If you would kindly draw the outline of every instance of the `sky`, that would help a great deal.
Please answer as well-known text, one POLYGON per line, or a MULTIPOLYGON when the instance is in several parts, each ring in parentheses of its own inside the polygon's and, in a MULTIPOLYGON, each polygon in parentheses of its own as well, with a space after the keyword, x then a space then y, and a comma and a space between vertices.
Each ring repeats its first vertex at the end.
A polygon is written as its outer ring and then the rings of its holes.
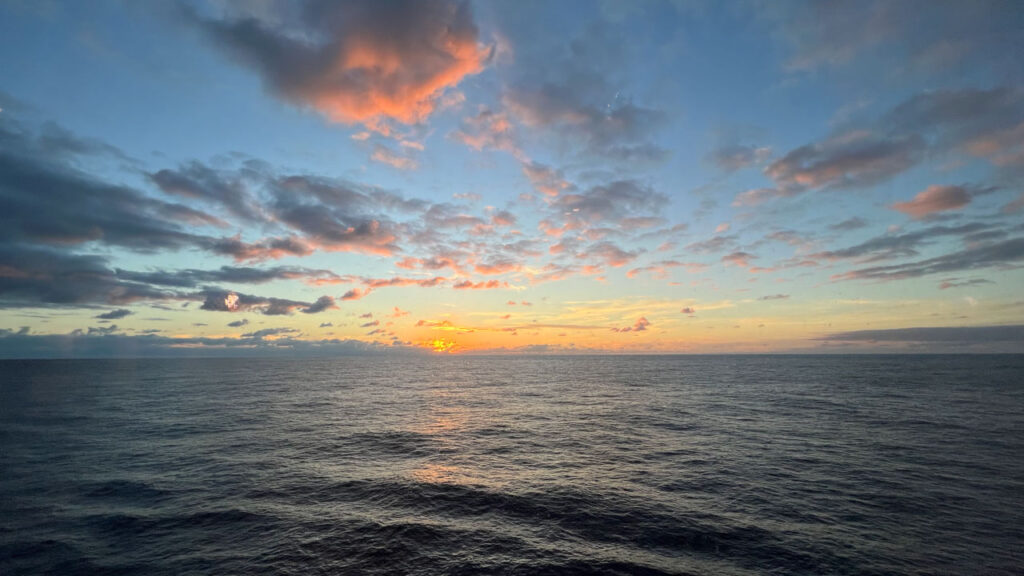
POLYGON ((0 1, 0 357, 357 354, 362 353, 699 353, 1024 352, 1024 11, 1018 1, 668 2, 247 1, 0 1))

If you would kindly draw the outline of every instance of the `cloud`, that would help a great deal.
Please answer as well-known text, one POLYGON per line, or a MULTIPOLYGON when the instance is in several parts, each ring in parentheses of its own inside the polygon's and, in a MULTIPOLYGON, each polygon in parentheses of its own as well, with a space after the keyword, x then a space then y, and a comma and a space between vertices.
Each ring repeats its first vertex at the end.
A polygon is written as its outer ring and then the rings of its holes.
POLYGON ((788 294, 775 294, 773 295, 768 295, 758 298, 758 300, 762 301, 783 300, 791 298, 788 294))
POLYGON ((79 170, 64 156, 50 154, 29 132, 19 131, 15 123, 4 123, 0 128, 0 188, 4 205, 5 225, 0 231, 0 241, 11 242, 19 241, 62 246, 100 242, 142 252, 193 246, 204 237, 186 231, 182 225, 183 216, 190 220, 197 212, 186 207, 152 198, 134 189, 101 181, 79 170))
POLYGON ((163 169, 149 175, 150 179, 166 194, 201 200, 224 206, 234 215, 246 221, 255 222, 265 221, 266 217, 262 212, 256 199, 252 196, 241 178, 217 171, 199 162, 191 162, 176 170, 163 169))
POLYGON ((118 278, 131 281, 165 286, 184 287, 194 287, 202 283, 214 282, 259 284, 279 280, 297 279, 313 285, 339 282, 343 279, 329 270, 308 268, 293 266, 280 266, 264 268, 223 266, 212 270, 187 269, 175 270, 159 270, 147 272, 135 272, 116 268, 118 278))
POLYGON ((718 235, 704 241, 695 242, 687 245, 686 249, 692 252, 700 254, 721 252, 730 249, 735 246, 737 238, 735 235, 718 235))
POLYGON ((995 284, 992 281, 984 279, 972 279, 960 281, 954 278, 942 281, 939 285, 939 290, 946 290, 946 289, 980 285, 989 284, 995 284))
POLYGON ((583 192, 577 193, 564 193, 554 198, 550 205, 565 222, 568 229, 576 229, 600 223, 620 223, 623 219, 641 216, 658 216, 660 211, 668 204, 668 197, 634 180, 618 180, 609 183, 594 186, 583 192))
POLYGON ((233 327, 241 327, 246 325, 250 323, 248 319, 242 319, 235 321, 231 322, 226 326, 233 327))
POLYGON ((1001 211, 1006 214, 1010 214, 1018 212, 1024 209, 1024 191, 1018 197, 1018 198, 1004 206, 1001 211))
POLYGON ((859 229, 866 227, 868 225, 867 221, 859 217, 853 217, 828 226, 830 230, 841 231, 847 231, 859 229))
POLYGON ((741 267, 750 267, 750 260, 754 259, 757 257, 749 252, 737 251, 724 256, 720 259, 723 263, 730 264, 741 267))
POLYGON ((662 260, 643 267, 633 268, 626 273, 627 278, 633 278, 642 273, 650 272, 654 278, 664 279, 668 277, 668 269, 676 267, 685 266, 684 263, 674 260, 662 260))
POLYGON ((646 331, 647 327, 651 325, 651 322, 646 319, 646 317, 641 317, 631 326, 619 328, 614 327, 610 329, 615 332, 637 332, 646 331))
POLYGON ((1016 2, 1001 0, 980 0, 976 2, 894 2, 880 1, 851 3, 841 2, 774 2, 761 5, 762 15, 778 24, 778 35, 792 52, 785 66, 790 71, 804 72, 848 66, 861 58, 871 58, 869 68, 874 77, 886 74, 947 73, 972 66, 985 66, 989 69, 1014 70, 1013 47, 1024 41, 1024 35, 1016 27, 1006 24, 1018 15, 1016 2))
POLYGON ((478 42, 478 32, 468 3, 440 0, 379 2, 363 0, 351 2, 310 1, 299 7, 285 5, 269 19, 245 10, 256 5, 241 4, 225 18, 207 19, 193 14, 191 18, 212 40, 242 64, 259 73, 268 89, 285 100, 315 109, 334 122, 362 124, 372 130, 389 134, 389 122, 411 125, 425 121, 439 106, 446 91, 456 87, 464 78, 482 71, 492 51, 478 42))
POLYGON ((411 170, 416 169, 418 165, 416 160, 410 156, 399 153, 383 145, 376 144, 371 155, 371 160, 389 165, 400 170, 411 170))
POLYGON ((522 170, 533 187, 543 195, 552 197, 557 196, 564 191, 570 191, 574 188, 572 184, 565 179, 564 175, 561 171, 541 163, 535 162, 524 162, 522 165, 522 170))
POLYGON ((95 304, 123 305, 144 300, 165 300, 178 298, 176 293, 151 286, 147 284, 122 280, 108 267, 106 258, 94 255, 79 255, 48 247, 38 247, 0 241, 0 307, 15 307, 41 305, 69 306, 95 304))
POLYGON ((881 266, 858 269, 832 276, 834 280, 866 279, 871 280, 893 280, 925 276, 931 274, 957 272, 995 267, 1002 267, 1014 265, 1024 260, 1024 238, 1014 238, 1009 240, 977 246, 929 259, 886 266, 881 266))
POLYGON ((200 309, 208 311, 230 312, 247 311, 257 311, 265 315, 289 315, 299 308, 306 313, 317 313, 333 307, 333 300, 328 297, 322 297, 312 304, 303 302, 277 298, 256 296, 239 293, 233 291, 211 290, 206 290, 193 295, 203 299, 200 309))
POLYGON ((916 219, 920 219, 939 212, 959 209, 967 205, 971 200, 971 193, 963 187, 957 186, 949 186, 931 185, 915 196, 912 200, 904 202, 898 202, 892 205, 893 209, 904 213, 916 219))
POLYGON ((284 334, 292 334, 301 332, 297 329, 284 327, 280 327, 276 328, 272 328, 262 329, 254 332, 243 334, 243 338, 249 338, 259 340, 265 339, 268 336, 276 336, 284 334))
POLYGON ((493 149, 507 152, 519 159, 525 161, 525 156, 520 148, 513 124, 505 113, 493 111, 483 106, 475 116, 464 118, 459 129, 451 133, 450 137, 475 150, 493 149))
POLYGON ((515 215, 505 210, 498 210, 491 215, 491 224, 500 227, 507 227, 514 226, 518 220, 515 215))
POLYGON ((954 151, 984 157, 997 166, 1014 167, 1018 158, 1024 158, 1024 146, 1020 145, 1019 135, 1024 132, 1024 101, 1024 92, 1017 88, 999 87, 991 89, 970 89, 921 92, 903 101, 871 123, 849 127, 823 140, 796 148, 765 168, 764 173, 775 181, 777 187, 751 191, 736 197, 736 205, 755 204, 773 197, 794 195, 808 190, 862 188, 880 183, 915 166, 928 155, 954 151))
POLYGON ((330 327, 333 327, 333 323, 331 322, 324 322, 319 325, 320 328, 330 327))
POLYGON ((579 151, 580 155, 624 163, 645 163, 662 161, 669 153, 652 142, 652 135, 666 124, 667 116, 663 111, 634 102, 621 86, 611 80, 608 74, 609 60, 619 58, 632 39, 620 36, 610 28, 597 25, 586 27, 579 37, 565 39, 562 54, 548 50, 527 55, 527 59, 516 68, 522 73, 508 84, 502 93, 501 102, 512 117, 531 128, 541 128, 563 141, 568 149, 579 151))
POLYGON ((791 189, 769 188, 758 188, 745 191, 737 195, 732 203, 733 207, 750 206, 755 206, 776 198, 789 197, 795 195, 797 192, 791 189))
POLYGON ((68 334, 31 334, 0 329, 0 357, 11 358, 94 358, 137 357, 265 357, 269 355, 294 358, 301 357, 377 354, 417 354, 421 352, 411 347, 385 345, 354 340, 325 339, 308 341, 290 337, 296 332, 255 332, 238 338, 166 337, 150 334, 132 336, 112 333, 105 334, 94 331, 90 334, 79 331, 68 334), (270 334, 277 338, 264 338, 270 334))
POLYGON ((379 326, 381 321, 377 320, 373 320, 360 325, 360 328, 365 328, 379 326))
POLYGON ((925 149, 925 140, 918 135, 902 136, 890 136, 864 131, 851 131, 820 142, 803 146, 793 150, 771 164, 765 170, 765 174, 774 180, 784 195, 811 189, 830 188, 858 188, 876 184, 904 171, 919 162, 925 149))
POLYGON ((132 314, 132 311, 127 309, 117 309, 96 316, 95 318, 99 319, 110 320, 119 319, 123 318, 132 314))
POLYGON ((811 258, 822 258, 831 260, 866 257, 868 262, 901 257, 914 256, 918 255, 918 248, 933 239, 949 236, 964 235, 992 230, 992 226, 981 223, 971 223, 957 226, 934 226, 911 232, 899 234, 888 234, 872 238, 854 246, 811 254, 811 258))
POLYGON ((522 267, 519 263, 510 259, 500 259, 487 262, 480 262, 474 266, 474 271, 479 274, 484 275, 496 275, 505 274, 511 272, 517 271, 522 267))
POLYGON ((697 313, 696 312, 695 308, 691 307, 685 307, 680 310, 681 313, 689 315, 694 315, 697 313))
POLYGON ((357 300, 362 298, 369 294, 372 291, 370 289, 366 289, 362 290, 358 289, 352 289, 343 294, 339 299, 343 301, 357 300))
POLYGON ((1006 325, 1004 326, 946 327, 918 327, 894 329, 865 330, 833 333, 819 339, 828 341, 861 341, 884 342, 952 342, 965 343, 1018 342, 1024 345, 1024 325, 1006 325))
POLYGON ((743 145, 731 145, 715 149, 708 155, 708 159, 724 172, 731 173, 755 164, 761 163, 767 160, 772 155, 772 149, 768 147, 758 147, 743 145))
POLYGON ((325 295, 317 299, 317 301, 302 310, 303 313, 309 314, 313 314, 325 311, 325 310, 338 309, 334 299, 331 296, 325 295))
POLYGON ((613 267, 620 267, 628 264, 634 260, 640 255, 640 251, 626 251, 610 242, 601 242, 590 246, 584 251, 576 254, 575 257, 581 260, 607 265, 613 267))
POLYGON ((227 238, 203 239, 197 242, 203 248, 213 253, 228 256, 239 262, 250 262, 281 258, 291 256, 307 256, 315 252, 315 247, 308 242, 295 236, 290 236, 278 238, 268 238, 254 242, 243 242, 239 236, 227 238))
POLYGON ((493 280, 477 282, 475 283, 470 280, 463 280, 453 284, 452 288, 459 290, 470 289, 474 290, 508 288, 509 286, 508 282, 501 282, 497 280, 493 280))

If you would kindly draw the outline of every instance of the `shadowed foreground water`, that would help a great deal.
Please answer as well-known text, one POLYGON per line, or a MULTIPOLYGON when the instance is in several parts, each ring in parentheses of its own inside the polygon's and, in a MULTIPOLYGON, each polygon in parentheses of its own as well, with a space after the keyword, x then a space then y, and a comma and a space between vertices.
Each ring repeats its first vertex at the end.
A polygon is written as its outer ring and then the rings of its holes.
POLYGON ((1024 356, 901 357, 463 357, 267 360, 0 361, 0 574, 933 574, 1020 574, 1024 553, 1024 356))

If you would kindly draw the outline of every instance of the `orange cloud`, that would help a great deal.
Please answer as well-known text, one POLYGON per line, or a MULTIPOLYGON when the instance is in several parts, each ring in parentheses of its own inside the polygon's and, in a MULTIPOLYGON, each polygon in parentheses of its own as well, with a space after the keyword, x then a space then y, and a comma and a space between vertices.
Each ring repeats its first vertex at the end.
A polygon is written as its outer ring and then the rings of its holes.
POLYGON ((258 70, 268 87, 288 100, 312 107, 334 122, 363 125, 369 130, 389 136, 391 122, 409 125, 420 123, 443 104, 446 92, 467 77, 483 70, 494 49, 480 44, 469 5, 442 0, 421 0, 413 2, 324 2, 311 5, 305 10, 281 10, 281 14, 260 20, 258 14, 246 14, 244 4, 237 20, 196 20, 214 40, 244 64, 258 70))

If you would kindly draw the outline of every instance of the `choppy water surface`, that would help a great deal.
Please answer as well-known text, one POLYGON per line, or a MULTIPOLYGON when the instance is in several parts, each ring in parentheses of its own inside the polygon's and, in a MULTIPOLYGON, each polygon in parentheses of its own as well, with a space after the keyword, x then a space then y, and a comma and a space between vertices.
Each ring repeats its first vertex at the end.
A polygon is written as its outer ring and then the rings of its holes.
POLYGON ((0 361, 0 573, 5 574, 818 574, 1020 574, 1024 557, 1024 356, 876 357, 772 357, 346 358, 323 360, 0 361))

